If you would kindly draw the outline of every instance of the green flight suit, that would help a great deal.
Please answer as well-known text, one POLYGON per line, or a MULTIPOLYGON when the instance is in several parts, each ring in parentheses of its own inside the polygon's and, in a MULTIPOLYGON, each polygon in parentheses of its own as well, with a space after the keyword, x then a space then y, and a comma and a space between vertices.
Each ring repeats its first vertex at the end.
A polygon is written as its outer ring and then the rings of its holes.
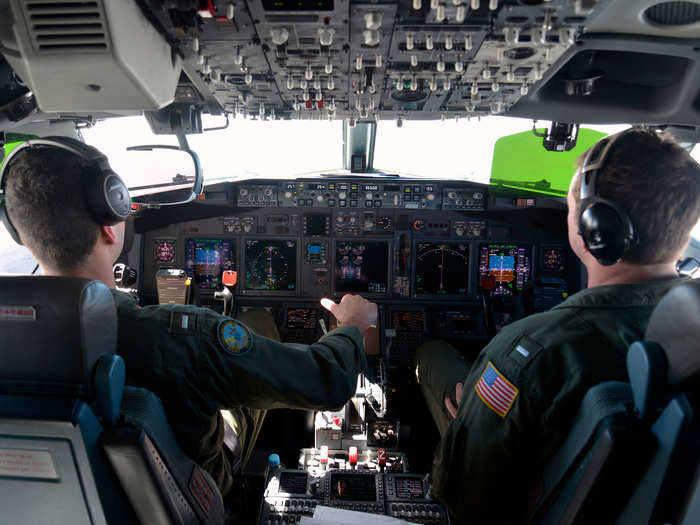
POLYGON ((600 286, 580 291, 549 311, 531 316, 503 328, 481 352, 473 364, 468 363, 447 342, 433 341, 421 346, 416 355, 416 373, 421 389, 442 436, 433 460, 433 494, 447 506, 463 524, 524 522, 542 468, 561 444, 570 427, 587 390, 598 383, 613 380, 627 381, 626 354, 629 343, 643 338, 652 309, 669 290, 687 278, 646 283, 600 286), (449 395, 454 403, 456 382, 464 381, 463 397, 455 420, 450 418, 443 401, 449 395))
POLYGON ((235 429, 242 447, 244 462, 249 457, 267 409, 284 408, 326 410, 340 408, 356 392, 357 375, 367 367, 361 334, 355 327, 338 327, 311 345, 284 343, 251 331, 244 323, 249 322, 254 329, 280 339, 272 318, 246 312, 235 321, 207 309, 188 305, 159 305, 139 307, 129 295, 113 290, 118 316, 118 353, 125 359, 128 384, 146 388, 157 394, 163 403, 168 420, 182 449, 212 476, 226 499, 233 480, 231 464, 223 449, 225 418, 235 429), (234 345, 243 340, 245 345, 238 347, 234 345))

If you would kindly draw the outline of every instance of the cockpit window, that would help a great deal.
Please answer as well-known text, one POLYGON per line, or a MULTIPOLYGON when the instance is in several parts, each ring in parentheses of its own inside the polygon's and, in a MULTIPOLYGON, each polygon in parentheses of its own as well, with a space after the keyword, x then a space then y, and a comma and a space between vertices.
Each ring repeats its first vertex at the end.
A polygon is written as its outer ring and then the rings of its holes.
POLYGON ((0 223, 0 275, 7 274, 32 274, 37 265, 36 261, 27 248, 16 244, 12 239, 6 229, 3 223, 0 223))
MULTIPOLYGON (((548 195, 565 196, 575 169, 574 160, 601 137, 625 129, 627 125, 585 126, 579 133, 577 146, 569 152, 548 152, 542 145, 542 138, 532 133, 532 120, 493 116, 480 119, 462 120, 449 122, 433 121, 409 121, 399 127, 394 123, 383 121, 378 124, 375 154, 375 166, 419 176, 475 181, 503 187, 520 189, 548 195)), ((538 127, 538 133, 546 130, 538 127)))
MULTIPOLYGON (((583 145, 565 154, 546 151, 541 145, 541 139, 531 134, 532 120, 493 116, 480 119, 452 121, 407 121, 400 127, 393 121, 379 121, 377 131, 374 158, 374 167, 388 173, 488 183, 492 177, 494 147, 502 137, 522 132, 529 144, 521 148, 528 153, 524 158, 516 161, 508 154, 496 167, 503 166, 509 171, 508 180, 521 187, 526 183, 544 180, 557 190, 552 194, 562 195, 573 172, 573 162, 567 156, 574 158, 588 147, 584 131, 581 136, 583 145), (555 181, 556 176, 549 169, 552 164, 567 165, 569 170, 561 181, 555 181)), ((201 160, 206 181, 257 178, 282 178, 311 173, 338 172, 342 164, 342 123, 338 121, 300 120, 258 121, 258 120, 231 119, 228 129, 187 136, 191 148, 197 152, 201 160)), ((141 185, 149 181, 131 181, 124 162, 126 146, 140 144, 178 144, 173 135, 154 135, 143 117, 126 117, 103 121, 82 132, 86 142, 106 153, 112 165, 130 186, 141 185)), ((203 115, 204 129, 220 126, 224 123, 223 118, 203 115)), ((628 126, 586 126, 604 134, 613 133, 628 126)))
MULTIPOLYGON (((220 180, 255 178, 288 178, 298 174, 312 172, 337 171, 342 164, 342 122, 285 120, 271 121, 245 120, 231 118, 228 129, 187 136, 188 144, 198 155, 202 164, 205 181, 210 183, 220 180)), ((178 145, 174 135, 154 135, 144 117, 125 117, 98 122, 94 127, 82 130, 83 137, 87 143, 98 148, 106 154, 112 166, 129 186, 141 186, 149 182, 141 180, 130 180, 128 170, 119 168, 128 166, 125 148, 132 145, 145 144, 157 144, 178 145)), ((203 115, 203 125, 204 129, 224 125, 224 118, 203 115)))

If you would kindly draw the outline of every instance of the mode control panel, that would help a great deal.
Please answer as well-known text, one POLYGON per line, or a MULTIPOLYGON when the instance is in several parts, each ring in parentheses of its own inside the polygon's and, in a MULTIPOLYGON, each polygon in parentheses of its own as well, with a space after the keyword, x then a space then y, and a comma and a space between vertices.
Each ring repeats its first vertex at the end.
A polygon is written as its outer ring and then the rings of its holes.
POLYGON ((409 183, 394 181, 389 182, 331 181, 325 182, 296 180, 281 182, 277 194, 280 207, 289 207, 316 208, 320 207, 356 209, 432 209, 437 210, 442 208, 442 193, 439 185, 422 183, 414 181, 409 183))

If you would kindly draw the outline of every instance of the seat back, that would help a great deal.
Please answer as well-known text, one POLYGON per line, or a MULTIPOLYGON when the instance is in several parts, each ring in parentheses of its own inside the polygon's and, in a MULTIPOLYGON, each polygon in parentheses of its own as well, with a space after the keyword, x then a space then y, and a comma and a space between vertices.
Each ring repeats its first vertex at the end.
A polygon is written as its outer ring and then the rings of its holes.
POLYGON ((116 344, 116 320, 114 303, 109 291, 103 284, 92 281, 46 277, 0 277, 0 504, 3 509, 3 520, 12 523, 106 523, 109 515, 128 522, 134 518, 131 508, 124 503, 119 485, 101 456, 98 442, 102 427, 99 418, 116 420, 119 404, 107 402, 112 392, 117 398, 124 379, 124 363, 114 352, 116 344), (98 390, 106 394, 98 397, 98 390))
POLYGON ((696 342, 700 339, 700 282, 689 282, 676 287, 663 298, 651 316, 644 342, 635 342, 629 349, 627 357, 629 383, 605 383, 592 388, 585 397, 573 426, 562 447, 545 469, 542 478, 542 495, 530 517, 530 522, 568 524, 602 521, 622 524, 677 523, 684 514, 697 520, 700 509, 700 484, 696 490, 689 488, 700 483, 700 472, 698 465, 700 433, 693 409, 685 390, 697 390, 696 384, 700 371, 700 353, 696 342))
POLYGON ((14 523, 102 523, 196 524, 222 523, 224 519, 223 500, 212 478, 182 452, 169 426, 161 403, 155 395, 143 389, 124 387, 125 363, 115 352, 117 337, 117 319, 113 298, 109 289, 100 282, 81 279, 50 277, 0 277, 0 503, 3 509, 3 521, 14 523))
POLYGON ((657 450, 640 480, 618 523, 697 523, 700 519, 700 509, 694 501, 698 492, 698 471, 700 465, 700 424, 696 415, 700 364, 700 281, 690 281, 674 288, 662 300, 652 314, 645 337, 645 342, 632 345, 628 354, 628 368, 636 399, 640 400, 637 406, 639 416, 652 422, 651 429, 658 443, 657 450))

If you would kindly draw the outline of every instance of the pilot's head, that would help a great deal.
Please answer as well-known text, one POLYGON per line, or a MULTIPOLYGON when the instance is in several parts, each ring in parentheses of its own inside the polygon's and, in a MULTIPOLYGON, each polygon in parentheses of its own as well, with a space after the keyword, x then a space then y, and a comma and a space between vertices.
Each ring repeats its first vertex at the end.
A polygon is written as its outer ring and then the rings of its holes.
POLYGON ((45 273, 55 274, 82 275, 89 266, 99 265, 110 268, 121 252, 124 238, 124 223, 120 222, 111 226, 98 223, 94 215, 89 212, 86 201, 83 174, 91 169, 90 162, 69 151, 55 147, 28 147, 10 159, 5 172, 5 204, 7 213, 23 244, 27 246, 42 267, 45 273))
MULTIPOLYGON (((667 135, 647 130, 633 128, 618 135, 612 143, 598 172, 595 195, 610 202, 629 218, 634 230, 634 239, 618 261, 634 265, 658 265, 676 262, 688 244, 691 232, 700 217, 700 166, 688 153, 667 135)), ((592 265, 615 264, 617 257, 602 262, 593 255, 590 249, 596 240, 589 237, 588 244, 584 241, 585 230, 580 219, 582 208, 581 195, 582 175, 587 161, 590 167, 596 145, 578 160, 579 168, 572 180, 567 198, 569 240, 573 250, 590 270, 592 265)), ((603 207, 601 221, 611 220, 615 229, 623 229, 616 225, 616 213, 603 207)), ((601 153, 605 144, 598 144, 601 153)))

